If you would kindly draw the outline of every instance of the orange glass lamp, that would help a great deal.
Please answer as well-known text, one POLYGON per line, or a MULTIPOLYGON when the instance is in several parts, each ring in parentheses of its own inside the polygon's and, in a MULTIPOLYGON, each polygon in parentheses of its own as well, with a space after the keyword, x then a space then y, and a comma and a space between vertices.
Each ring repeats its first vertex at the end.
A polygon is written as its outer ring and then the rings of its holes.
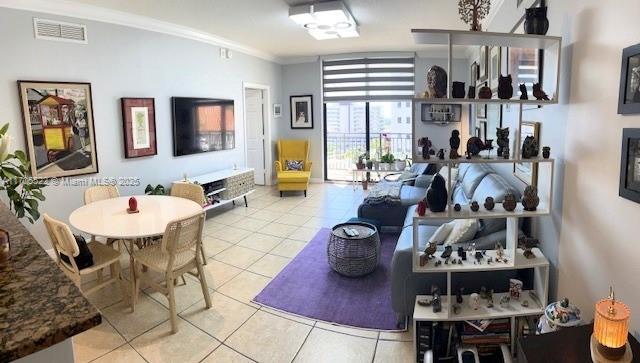
POLYGON ((623 363, 632 362, 633 358, 631 349, 628 342, 628 327, 630 315, 630 310, 625 304, 615 300, 615 295, 611 287, 609 297, 596 303, 595 310, 594 331, 591 337, 590 345, 591 351, 591 356, 594 363, 607 363, 612 362, 623 363))

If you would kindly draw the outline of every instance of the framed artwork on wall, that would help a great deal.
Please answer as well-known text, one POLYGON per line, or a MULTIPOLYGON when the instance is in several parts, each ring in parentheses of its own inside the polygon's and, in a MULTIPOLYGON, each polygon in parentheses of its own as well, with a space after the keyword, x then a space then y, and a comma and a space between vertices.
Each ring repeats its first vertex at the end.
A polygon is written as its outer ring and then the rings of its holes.
POLYGON ((276 117, 281 117, 282 113, 282 104, 273 104, 273 116, 276 117))
POLYGON ((22 112, 25 128, 25 136, 31 168, 32 176, 38 178, 46 178, 70 176, 97 173, 98 169, 91 89, 91 83, 33 81, 18 81, 18 85, 22 112))
POLYGON ((473 62, 470 67, 470 72, 469 85, 475 87, 479 77, 479 66, 477 62, 473 62))
POLYGON ((489 75, 489 86, 494 93, 498 93, 497 92, 499 81, 499 77, 501 74, 502 56, 501 47, 497 46, 490 48, 489 55, 489 68, 490 66, 489 75))
POLYGON ((291 124, 291 129, 313 129, 313 110, 312 95, 299 95, 297 96, 290 96, 291 124))
MULTIPOLYGON (((515 176, 526 184, 534 186, 537 186, 538 176, 538 163, 524 162, 517 162, 519 163, 514 163, 513 172, 515 176)), ((528 136, 533 136, 540 146, 540 122, 534 122, 522 121, 521 138, 521 142, 528 136)))
POLYGON ((157 147, 155 121, 155 107, 153 98, 121 98, 125 158, 134 158, 146 156, 152 156, 157 154, 157 147))
POLYGON ((479 74, 478 78, 480 82, 486 81, 488 77, 488 46, 481 46, 480 48, 479 55, 480 53, 479 60, 479 74))
POLYGON ((639 44, 623 49, 622 60, 621 73, 619 91, 618 114, 640 114, 640 44, 639 44))
POLYGON ((640 204, 640 128, 623 128, 620 174, 619 196, 633 201, 640 204))

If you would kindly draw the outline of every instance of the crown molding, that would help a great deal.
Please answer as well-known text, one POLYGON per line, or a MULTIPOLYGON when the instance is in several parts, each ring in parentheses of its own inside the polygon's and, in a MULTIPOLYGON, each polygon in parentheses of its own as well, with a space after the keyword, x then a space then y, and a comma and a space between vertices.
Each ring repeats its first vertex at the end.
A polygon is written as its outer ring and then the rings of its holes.
POLYGON ((0 0, 0 7, 36 12, 89 20, 125 26, 155 32, 179 37, 223 47, 269 61, 281 64, 283 59, 268 53, 207 32, 188 27, 143 16, 86 4, 81 4, 67 0, 0 0))

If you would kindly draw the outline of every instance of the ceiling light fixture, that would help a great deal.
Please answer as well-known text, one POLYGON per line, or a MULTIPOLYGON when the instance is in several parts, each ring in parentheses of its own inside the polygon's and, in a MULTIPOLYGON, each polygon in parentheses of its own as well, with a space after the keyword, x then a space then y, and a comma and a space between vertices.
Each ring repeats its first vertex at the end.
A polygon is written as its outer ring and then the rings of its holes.
POLYGON ((330 1, 315 4, 294 6, 289 8, 289 16, 293 21, 307 29, 309 34, 318 40, 343 38, 358 37, 359 35, 357 23, 342 1, 330 1))

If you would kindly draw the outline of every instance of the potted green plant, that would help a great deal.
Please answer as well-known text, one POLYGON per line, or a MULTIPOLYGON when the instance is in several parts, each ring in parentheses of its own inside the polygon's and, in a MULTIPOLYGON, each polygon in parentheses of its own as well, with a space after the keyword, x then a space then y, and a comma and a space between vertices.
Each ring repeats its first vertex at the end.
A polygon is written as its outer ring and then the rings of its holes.
POLYGON ((148 184, 145 189, 145 194, 148 195, 165 195, 166 191, 163 185, 159 184, 155 186, 155 187, 150 184, 148 184))
POLYGON ((387 153, 382 156, 380 160, 380 170, 391 170, 392 166, 393 162, 394 164, 395 159, 394 155, 390 153, 387 153))
POLYGON ((358 159, 356 164, 356 168, 359 170, 361 170, 365 168, 365 164, 364 161, 366 157, 367 154, 365 153, 360 155, 359 154, 358 159))
POLYGON ((16 150, 13 154, 9 153, 9 148, 11 143, 11 139, 7 132, 9 128, 8 122, 0 130, 0 177, 1 181, 0 190, 6 191, 9 201, 9 209, 19 218, 26 218, 32 224, 40 218, 39 207, 39 202, 46 200, 42 190, 46 185, 43 180, 30 178, 30 164, 24 151, 16 150))

